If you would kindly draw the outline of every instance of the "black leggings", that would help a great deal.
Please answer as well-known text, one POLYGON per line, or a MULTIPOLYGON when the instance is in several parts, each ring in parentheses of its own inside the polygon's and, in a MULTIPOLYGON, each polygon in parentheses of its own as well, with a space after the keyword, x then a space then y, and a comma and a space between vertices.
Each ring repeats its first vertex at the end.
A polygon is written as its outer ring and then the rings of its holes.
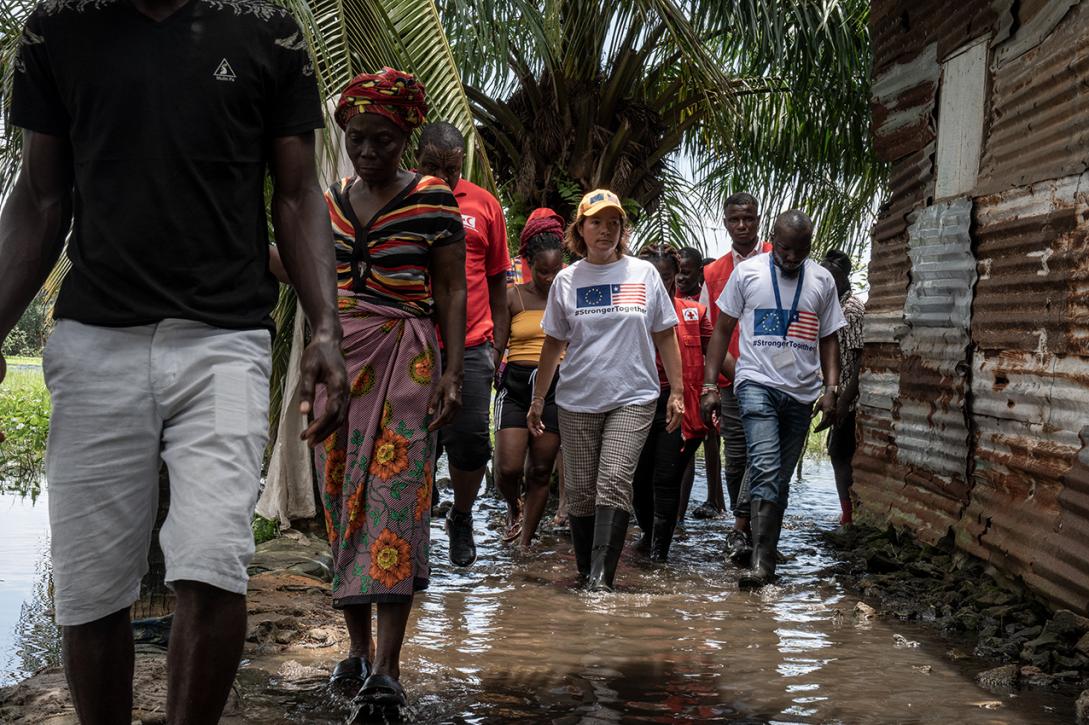
POLYGON ((683 474, 700 443, 700 438, 683 441, 680 427, 671 433, 666 432, 666 414, 669 389, 665 388, 659 397, 651 427, 634 476, 633 487, 633 507, 638 524, 645 533, 650 533, 655 516, 677 520, 681 485, 683 474))

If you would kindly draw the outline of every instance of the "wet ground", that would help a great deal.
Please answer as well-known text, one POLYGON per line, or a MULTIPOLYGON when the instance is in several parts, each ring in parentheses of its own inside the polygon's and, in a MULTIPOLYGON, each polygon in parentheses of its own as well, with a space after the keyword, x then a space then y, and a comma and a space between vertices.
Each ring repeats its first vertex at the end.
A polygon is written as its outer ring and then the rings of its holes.
MULTIPOLYGON (((736 591, 736 572, 720 560, 727 521, 687 521, 665 567, 655 566, 626 551, 617 578, 619 593, 590 595, 574 589, 573 560, 568 539, 546 531, 533 553, 522 554, 497 542, 504 506, 490 497, 483 498, 476 514, 480 559, 471 569, 455 571, 446 561, 446 539, 440 525, 433 525, 433 576, 430 590, 419 598, 403 657, 403 681, 413 705, 410 718, 422 723, 744 722, 805 723, 1072 723, 1071 699, 1041 692, 991 693, 974 684, 975 675, 996 663, 969 658, 953 660, 946 652, 965 644, 942 640, 934 628, 868 617, 856 611, 857 602, 825 571, 836 559, 820 542, 819 532, 836 526, 838 507, 828 465, 812 463, 795 489, 781 547, 789 561, 781 567, 782 582, 755 595, 736 591)), ((240 676, 242 703, 230 722, 343 723, 350 706, 328 693, 324 675, 346 647, 334 617, 325 621, 326 631, 312 629, 314 615, 323 616, 321 591, 301 587, 296 615, 309 629, 308 641, 282 646, 249 646, 240 676)), ((47 653, 48 642, 16 644, 47 653)), ((692 502, 703 500, 700 475, 692 502)), ((42 630, 29 629, 25 635, 43 637, 42 630)))

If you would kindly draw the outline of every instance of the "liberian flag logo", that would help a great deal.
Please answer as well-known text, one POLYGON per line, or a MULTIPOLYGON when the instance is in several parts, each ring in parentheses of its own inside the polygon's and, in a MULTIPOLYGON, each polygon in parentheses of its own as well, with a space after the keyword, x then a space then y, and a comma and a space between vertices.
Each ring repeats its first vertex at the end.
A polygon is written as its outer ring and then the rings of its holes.
POLYGON ((577 308, 604 307, 623 304, 646 305, 646 288, 645 283, 630 283, 597 285, 577 288, 576 293, 577 308))
POLYGON ((789 324, 785 324, 790 314, 787 310, 781 311, 771 308, 759 308, 754 311, 754 318, 755 336, 783 336, 785 327, 785 336, 813 342, 817 340, 819 333, 819 319, 817 315, 811 312, 797 310, 796 316, 789 324))

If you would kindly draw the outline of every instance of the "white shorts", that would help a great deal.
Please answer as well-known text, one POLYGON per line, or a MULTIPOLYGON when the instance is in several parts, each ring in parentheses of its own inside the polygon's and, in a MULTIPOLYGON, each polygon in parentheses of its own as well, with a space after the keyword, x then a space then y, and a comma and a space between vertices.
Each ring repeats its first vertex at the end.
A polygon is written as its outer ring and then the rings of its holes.
POLYGON ((171 490, 170 508, 159 539, 165 555, 167 583, 183 580, 202 582, 241 595, 247 590, 247 567, 254 551, 251 523, 259 488, 260 469, 267 440, 271 335, 265 330, 227 330, 192 321, 169 319, 153 325, 113 328, 60 320, 46 346, 43 367, 53 406, 46 458, 56 621, 61 626, 83 625, 130 606, 139 596, 141 579, 148 569, 147 554, 156 513, 160 460, 168 466, 171 490))

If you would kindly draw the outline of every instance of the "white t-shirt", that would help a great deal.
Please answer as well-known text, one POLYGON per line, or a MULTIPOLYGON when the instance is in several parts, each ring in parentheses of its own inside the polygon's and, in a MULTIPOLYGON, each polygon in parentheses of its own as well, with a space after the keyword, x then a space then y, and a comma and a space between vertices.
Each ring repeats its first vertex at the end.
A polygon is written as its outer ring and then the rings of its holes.
POLYGON ((775 272, 779 287, 782 315, 779 314, 771 276, 770 254, 765 253, 747 260, 736 267, 717 302, 719 309, 725 314, 738 319, 740 327, 740 355, 735 372, 735 386, 745 381, 752 381, 784 392, 804 403, 812 403, 819 395, 822 384, 818 341, 846 325, 839 302, 835 283, 830 273, 811 259, 804 261, 804 280, 797 306, 797 318, 787 322, 797 289, 798 278, 784 277, 776 266, 775 272))
POLYGON ((650 333, 674 328, 678 323, 673 304, 655 267, 646 261, 626 256, 613 263, 598 265, 582 260, 560 271, 551 286, 541 327, 548 336, 568 342, 567 352, 561 364, 556 393, 558 407, 575 412, 602 413, 627 405, 651 403, 658 398, 660 391, 655 362, 655 347, 650 333))

